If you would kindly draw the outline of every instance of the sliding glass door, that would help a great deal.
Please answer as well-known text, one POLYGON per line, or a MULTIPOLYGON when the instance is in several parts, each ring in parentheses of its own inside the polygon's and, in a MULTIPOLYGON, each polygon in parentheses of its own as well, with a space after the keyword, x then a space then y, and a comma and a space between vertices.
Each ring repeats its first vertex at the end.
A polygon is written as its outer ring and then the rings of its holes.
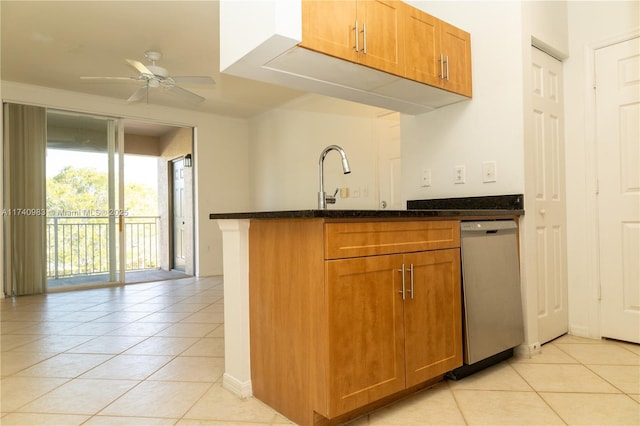
POLYGON ((46 197, 47 209, 46 235, 47 239, 47 286, 49 291, 73 287, 84 287, 124 283, 124 263, 122 257, 124 216, 126 212, 122 209, 123 193, 123 132, 121 120, 110 118, 49 110, 47 114, 46 197))

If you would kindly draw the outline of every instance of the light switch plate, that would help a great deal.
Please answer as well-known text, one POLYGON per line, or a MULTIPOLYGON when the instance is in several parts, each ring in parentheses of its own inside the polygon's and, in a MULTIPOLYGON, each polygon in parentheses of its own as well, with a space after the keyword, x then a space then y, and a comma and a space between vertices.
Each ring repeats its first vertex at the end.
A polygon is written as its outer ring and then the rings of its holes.
POLYGON ((421 183, 421 187, 429 187, 431 184, 431 170, 429 169, 424 169, 422 175, 421 183))
POLYGON ((487 161, 482 163, 482 165, 483 183, 487 183, 496 182, 496 162, 494 161, 487 161))

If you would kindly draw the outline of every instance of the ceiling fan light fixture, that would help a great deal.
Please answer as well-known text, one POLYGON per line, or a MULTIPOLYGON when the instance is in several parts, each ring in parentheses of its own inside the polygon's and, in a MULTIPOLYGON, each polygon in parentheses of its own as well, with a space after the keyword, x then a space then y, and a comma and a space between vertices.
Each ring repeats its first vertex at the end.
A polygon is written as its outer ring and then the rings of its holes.
POLYGON ((151 61, 154 63, 159 60, 161 59, 162 55, 160 52, 152 51, 148 51, 146 52, 145 53, 145 57, 146 57, 151 61))
POLYGON ((159 80, 155 78, 152 78, 148 80, 148 85, 153 88, 159 87, 160 86, 160 82, 159 80))

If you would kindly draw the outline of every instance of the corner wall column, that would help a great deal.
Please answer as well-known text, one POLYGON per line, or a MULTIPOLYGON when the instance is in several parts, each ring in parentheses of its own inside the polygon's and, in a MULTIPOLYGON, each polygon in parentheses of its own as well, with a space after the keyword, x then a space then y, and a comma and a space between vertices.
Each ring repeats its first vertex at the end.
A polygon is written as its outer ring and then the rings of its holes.
POLYGON ((223 235, 223 264, 224 298, 225 364, 225 372, 223 378, 223 387, 242 398, 252 397, 250 354, 249 303, 249 240, 248 235, 250 220, 223 219, 218 221, 218 225, 223 235))

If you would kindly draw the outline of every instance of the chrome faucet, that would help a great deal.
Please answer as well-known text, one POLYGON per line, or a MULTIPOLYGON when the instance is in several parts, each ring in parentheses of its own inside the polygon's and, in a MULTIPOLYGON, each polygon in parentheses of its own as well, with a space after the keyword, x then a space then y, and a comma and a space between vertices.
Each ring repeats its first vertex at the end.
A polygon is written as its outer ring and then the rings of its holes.
POLYGON ((335 204, 338 191, 338 188, 333 195, 327 196, 324 190, 323 171, 323 167, 324 159, 329 151, 335 150, 341 155, 342 166, 344 174, 348 174, 351 172, 345 152, 340 146, 334 145, 330 145, 323 150, 319 159, 319 181, 318 204, 318 209, 326 209, 328 204, 335 204))

